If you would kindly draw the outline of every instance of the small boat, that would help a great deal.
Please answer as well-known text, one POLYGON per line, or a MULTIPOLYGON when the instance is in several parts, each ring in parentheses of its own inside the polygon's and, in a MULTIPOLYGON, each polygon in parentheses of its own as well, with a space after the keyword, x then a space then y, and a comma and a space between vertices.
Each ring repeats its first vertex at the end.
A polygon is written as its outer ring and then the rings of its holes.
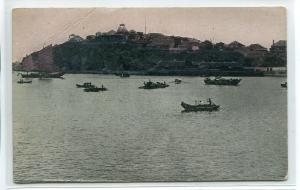
POLYGON ((102 85, 100 88, 95 86, 88 87, 83 90, 86 92, 96 92, 103 91, 107 91, 107 88, 106 88, 102 85))
POLYGON ((49 73, 46 72, 41 74, 43 76, 41 77, 48 78, 62 78, 62 76, 66 73, 62 72, 55 72, 49 73))
POLYGON ((27 72, 25 73, 27 74, 22 73, 18 73, 17 76, 21 75, 22 78, 40 78, 41 76, 41 74, 40 73, 32 72, 31 73, 27 72))
POLYGON ((220 77, 215 77, 215 79, 207 78, 204 79, 205 84, 208 85, 228 85, 235 86, 239 84, 242 79, 232 79, 234 78, 227 79, 220 77))
POLYGON ((81 85, 82 84, 76 84, 77 88, 84 88, 93 87, 95 86, 90 83, 92 82, 86 82, 81 85))
POLYGON ((209 97, 207 104, 202 104, 201 102, 199 103, 196 102, 195 105, 188 104, 184 102, 181 102, 181 106, 184 108, 183 112, 189 112, 206 111, 210 111, 208 112, 214 111, 218 111, 220 106, 213 103, 209 97))
POLYGON ((153 82, 149 80, 148 82, 144 82, 144 86, 138 87, 141 89, 154 89, 161 88, 165 88, 169 86, 169 85, 165 83, 167 82, 153 82))
POLYGON ((41 72, 40 75, 40 77, 38 78, 42 79, 53 78, 57 78, 64 79, 62 76, 66 73, 62 72, 50 72, 52 73, 45 72, 41 72))
POLYGON ((20 73, 17 74, 22 76, 22 78, 59 78, 63 79, 63 77, 62 76, 66 73, 62 72, 50 72, 52 73, 46 72, 30 72, 32 73, 27 72, 26 74, 20 73))
POLYGON ((32 80, 25 80, 21 79, 16 82, 20 84, 28 83, 32 83, 32 80))
POLYGON ((287 82, 283 82, 285 83, 281 83, 281 87, 286 88, 287 88, 287 82))
POLYGON ((190 83, 185 81, 184 81, 181 79, 175 78, 177 79, 175 79, 172 81, 168 83, 172 83, 179 84, 184 83, 190 83))
POLYGON ((62 78, 62 76, 66 73, 62 72, 53 72, 51 73, 46 73, 47 78, 62 78))
POLYGON ((175 84, 179 84, 183 81, 180 79, 175 79, 174 82, 175 84))

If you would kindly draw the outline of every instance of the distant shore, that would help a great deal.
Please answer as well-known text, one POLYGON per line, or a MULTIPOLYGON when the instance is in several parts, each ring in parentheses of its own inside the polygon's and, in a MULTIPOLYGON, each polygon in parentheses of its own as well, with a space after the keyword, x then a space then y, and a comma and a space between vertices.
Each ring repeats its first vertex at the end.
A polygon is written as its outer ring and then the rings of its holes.
MULTIPOLYGON (((66 74, 95 74, 114 75, 118 75, 126 73, 125 74, 143 76, 141 75, 150 76, 199 76, 203 77, 218 76, 239 77, 288 77, 285 73, 257 72, 234 71, 192 71, 178 70, 168 71, 162 70, 164 71, 65 71, 66 74)), ((27 71, 17 70, 12 70, 15 72, 27 72, 27 71)), ((36 71, 28 71, 29 72, 38 72, 36 71)))

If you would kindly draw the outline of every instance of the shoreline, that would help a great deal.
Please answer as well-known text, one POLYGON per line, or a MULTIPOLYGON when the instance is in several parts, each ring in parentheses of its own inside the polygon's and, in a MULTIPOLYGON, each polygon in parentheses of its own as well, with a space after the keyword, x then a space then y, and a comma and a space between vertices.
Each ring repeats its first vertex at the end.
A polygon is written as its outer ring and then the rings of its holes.
MULTIPOLYGON (((286 74, 278 73, 254 73, 242 72, 222 71, 213 72, 209 71, 200 71, 196 72, 182 71, 183 72, 176 71, 164 72, 134 71, 66 71, 65 74, 92 74, 111 75, 115 75, 117 76, 123 73, 130 74, 128 75, 145 76, 175 76, 173 77, 180 76, 185 76, 198 77, 196 76, 205 77, 223 76, 226 77, 279 77, 286 78, 287 76, 286 74)), ((12 70, 12 72, 27 72, 26 71, 18 70, 12 70)), ((29 71, 28 72, 29 73, 36 73, 39 71, 29 71)))

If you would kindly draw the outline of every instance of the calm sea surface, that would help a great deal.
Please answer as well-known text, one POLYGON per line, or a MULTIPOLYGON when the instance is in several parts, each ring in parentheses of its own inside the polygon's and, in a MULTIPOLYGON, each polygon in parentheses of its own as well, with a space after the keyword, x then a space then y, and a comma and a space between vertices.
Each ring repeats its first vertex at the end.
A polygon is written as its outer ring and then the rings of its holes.
POLYGON ((280 87, 285 78, 269 78, 243 77, 239 86, 205 86, 202 77, 180 77, 185 82, 177 85, 172 82, 168 88, 150 90, 138 89, 146 80, 171 82, 175 77, 132 76, 128 79, 110 75, 89 75, 79 74, 75 75, 67 74, 64 81, 60 79, 44 80, 34 79, 32 84, 17 84, 16 73, 13 73, 13 127, 14 155, 13 172, 15 182, 20 183, 69 181, 76 182, 132 182, 187 181, 236 180, 279 180, 284 178, 287 172, 287 90, 280 87), (216 104, 220 104, 221 108, 218 112, 181 113, 182 109, 180 105, 181 101, 193 104, 197 100, 206 100, 210 96, 216 104), (88 93, 76 87, 75 83, 91 82, 99 86, 103 84, 110 90, 105 92, 88 93))

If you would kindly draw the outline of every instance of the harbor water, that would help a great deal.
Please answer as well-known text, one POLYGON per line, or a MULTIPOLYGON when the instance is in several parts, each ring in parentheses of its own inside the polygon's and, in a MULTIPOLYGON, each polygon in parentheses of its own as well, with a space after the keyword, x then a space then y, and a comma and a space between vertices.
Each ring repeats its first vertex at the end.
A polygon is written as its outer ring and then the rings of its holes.
POLYGON ((287 173, 287 89, 281 88, 280 83, 286 80, 285 78, 267 77, 243 77, 239 86, 223 86, 205 85, 202 77, 179 77, 184 81, 180 84, 171 83, 168 88, 148 90, 138 88, 145 80, 173 82, 176 77, 164 76, 132 76, 125 78, 111 75, 81 74, 64 74, 65 79, 51 79, 47 80, 33 79, 32 84, 17 84, 18 77, 13 72, 13 178, 16 183, 55 182, 147 182, 241 180, 283 180, 287 173), (192 104, 197 100, 205 100, 210 97, 215 103, 220 105, 220 110, 215 112, 196 112, 182 113, 181 101, 192 104), (98 86, 104 85, 109 90, 104 92, 85 92, 80 88, 76 88, 76 83, 81 84, 85 82, 91 82, 98 86))

